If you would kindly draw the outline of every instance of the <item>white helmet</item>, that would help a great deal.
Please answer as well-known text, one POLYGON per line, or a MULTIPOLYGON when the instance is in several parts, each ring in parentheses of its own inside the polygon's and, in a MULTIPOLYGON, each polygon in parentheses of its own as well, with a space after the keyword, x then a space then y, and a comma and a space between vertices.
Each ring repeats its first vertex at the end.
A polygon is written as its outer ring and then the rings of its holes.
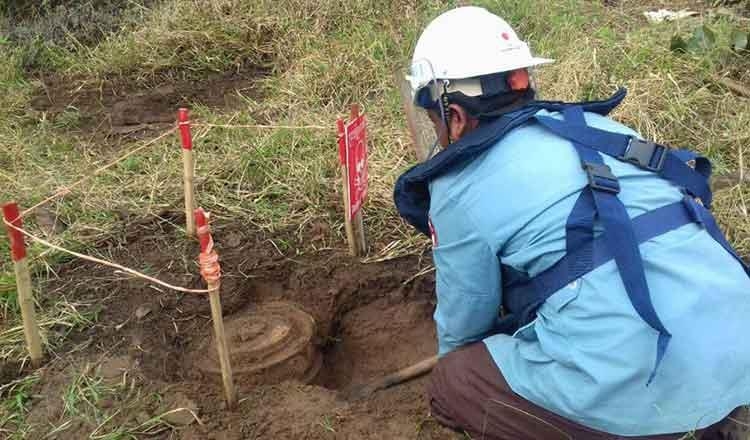
POLYGON ((480 7, 460 7, 441 14, 426 27, 416 44, 410 68, 401 89, 406 111, 408 126, 420 160, 430 158, 440 150, 441 145, 437 139, 439 132, 447 133, 446 98, 456 91, 467 97, 500 96, 507 91, 530 90, 528 72, 519 70, 552 62, 554 60, 534 57, 526 43, 520 40, 514 30, 501 18, 480 7), (437 109, 442 123, 436 127, 422 110, 437 109), (513 76, 524 76, 517 89, 512 78, 513 76), (492 74, 508 75, 497 82, 492 74))
POLYGON ((441 79, 454 79, 467 78, 531 67, 552 62, 552 59, 533 57, 527 43, 521 41, 509 24, 499 17, 480 7, 460 7, 443 13, 436 18, 425 28, 416 45, 412 61, 429 60, 437 77, 441 79))
POLYGON ((521 41, 509 24, 499 17, 480 7, 460 7, 443 13, 436 18, 425 28, 416 45, 412 59, 412 68, 408 78, 414 94, 435 79, 466 79, 495 73, 506 72, 554 62, 550 59, 534 57, 527 43, 521 41))

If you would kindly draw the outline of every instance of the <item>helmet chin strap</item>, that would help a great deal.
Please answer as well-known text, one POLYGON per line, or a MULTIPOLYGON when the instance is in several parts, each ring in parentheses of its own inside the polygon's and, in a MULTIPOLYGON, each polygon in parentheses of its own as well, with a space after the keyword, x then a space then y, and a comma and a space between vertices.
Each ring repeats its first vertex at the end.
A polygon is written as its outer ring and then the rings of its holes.
MULTIPOLYGON (((445 80, 442 81, 443 88, 443 92, 440 100, 442 108, 441 111, 441 118, 443 121, 447 136, 449 146, 452 142, 450 133, 449 122, 449 110, 448 87, 451 81, 445 80)), ((438 142, 439 144, 439 137, 438 142)))
POLYGON ((433 145, 430 149, 426 158, 426 160, 428 160, 432 158, 438 153, 443 150, 439 140, 439 139, 435 141, 433 145))

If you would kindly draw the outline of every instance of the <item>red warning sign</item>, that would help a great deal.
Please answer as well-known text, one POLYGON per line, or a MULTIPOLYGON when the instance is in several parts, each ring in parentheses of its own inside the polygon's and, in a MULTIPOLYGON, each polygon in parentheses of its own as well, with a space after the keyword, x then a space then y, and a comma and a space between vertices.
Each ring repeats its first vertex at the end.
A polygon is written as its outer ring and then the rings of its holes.
POLYGON ((367 123, 365 115, 359 115, 345 124, 339 121, 339 154, 342 165, 346 165, 348 177, 349 199, 349 210, 348 214, 350 219, 354 217, 361 207, 366 197, 368 188, 367 131, 367 123))

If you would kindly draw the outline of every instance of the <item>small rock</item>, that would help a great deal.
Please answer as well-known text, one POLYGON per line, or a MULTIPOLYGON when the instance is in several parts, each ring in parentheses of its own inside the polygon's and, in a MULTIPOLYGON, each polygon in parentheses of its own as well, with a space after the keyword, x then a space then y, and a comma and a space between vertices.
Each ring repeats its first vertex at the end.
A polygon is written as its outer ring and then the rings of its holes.
POLYGON ((99 373, 103 378, 108 379, 112 379, 120 377, 123 373, 128 370, 130 365, 130 361, 129 357, 125 356, 106 359, 100 366, 99 373))
POLYGON ((242 238, 240 234, 236 233, 230 233, 225 239, 224 244, 225 244, 227 248, 235 248, 239 247, 242 243, 242 238))
POLYGON ((107 409, 111 408, 114 404, 114 400, 110 398, 104 398, 99 402, 98 406, 103 409, 107 409))
POLYGON ((184 408, 180 408, 175 410, 174 412, 169 412, 161 418, 168 423, 172 425, 179 426, 186 426, 191 424, 195 421, 195 417, 188 410, 184 408))
POLYGON ((151 307, 148 305, 141 305, 136 309, 135 314, 136 318, 138 319, 142 319, 152 311, 151 307))
POLYGON ((34 212, 37 224, 42 228, 47 235, 52 235, 59 234, 65 231, 68 226, 60 220, 56 213, 45 207, 39 207, 34 212))

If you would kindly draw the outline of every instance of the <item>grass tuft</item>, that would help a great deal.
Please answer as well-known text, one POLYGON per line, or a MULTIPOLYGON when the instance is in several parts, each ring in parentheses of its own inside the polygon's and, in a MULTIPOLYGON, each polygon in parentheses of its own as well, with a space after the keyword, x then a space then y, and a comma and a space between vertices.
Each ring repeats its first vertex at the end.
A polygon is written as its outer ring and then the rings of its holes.
POLYGON ((25 422, 25 417, 29 410, 31 405, 33 386, 38 382, 40 378, 38 374, 31 374, 18 379, 11 381, 0 386, 0 433, 7 433, 9 439, 18 439, 25 438, 28 428, 25 422))

